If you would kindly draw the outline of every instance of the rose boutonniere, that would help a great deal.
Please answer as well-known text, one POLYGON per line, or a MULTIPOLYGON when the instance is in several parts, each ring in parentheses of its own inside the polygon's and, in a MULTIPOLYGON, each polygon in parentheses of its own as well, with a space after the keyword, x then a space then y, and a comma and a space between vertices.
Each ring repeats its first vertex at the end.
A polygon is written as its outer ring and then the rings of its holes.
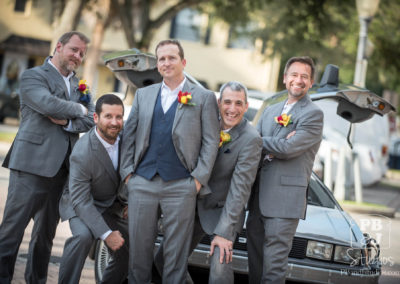
POLYGON ((220 131, 220 138, 219 147, 220 147, 225 144, 231 141, 231 137, 229 133, 222 131, 220 131))
POLYGON ((286 127, 288 125, 292 123, 293 123, 291 119, 291 116, 293 115, 282 114, 282 115, 275 117, 275 121, 282 126, 286 127))
POLYGON ((180 108, 184 105, 188 105, 192 106, 196 105, 193 103, 191 103, 192 98, 191 93, 187 92, 182 93, 182 91, 181 90, 178 94, 178 102, 180 103, 179 108, 180 108))
POLYGON ((89 103, 91 98, 90 97, 90 92, 89 87, 86 82, 86 80, 81 80, 80 79, 79 84, 77 89, 80 93, 79 101, 84 104, 88 104, 89 103))

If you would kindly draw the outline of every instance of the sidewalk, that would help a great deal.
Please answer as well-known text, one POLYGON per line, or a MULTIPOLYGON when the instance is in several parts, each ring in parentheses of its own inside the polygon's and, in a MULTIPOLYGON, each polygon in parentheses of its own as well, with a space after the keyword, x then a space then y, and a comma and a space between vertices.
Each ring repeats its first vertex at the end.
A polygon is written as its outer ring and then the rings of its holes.
MULTIPOLYGON (((56 284, 58 281, 58 276, 60 261, 62 254, 64 244, 67 238, 71 236, 71 233, 69 227, 68 222, 63 222, 58 225, 57 231, 53 243, 53 247, 49 266, 47 283, 52 284, 56 284)), ((26 283, 24 276, 25 268, 27 260, 26 256, 28 252, 30 237, 33 225, 33 221, 31 221, 27 227, 21 244, 16 262, 14 276, 12 284, 22 284, 26 283)), ((4 168, 0 167, 0 222, 2 221, 5 203, 7 198, 8 186, 9 170, 4 168)), ((91 284, 95 283, 94 270, 94 261, 88 258, 83 269, 80 282, 82 284, 91 284)), ((11 145, 10 143, 0 142, 0 166, 11 145)), ((16 127, 5 125, 0 125, 0 132, 16 132, 16 127)))

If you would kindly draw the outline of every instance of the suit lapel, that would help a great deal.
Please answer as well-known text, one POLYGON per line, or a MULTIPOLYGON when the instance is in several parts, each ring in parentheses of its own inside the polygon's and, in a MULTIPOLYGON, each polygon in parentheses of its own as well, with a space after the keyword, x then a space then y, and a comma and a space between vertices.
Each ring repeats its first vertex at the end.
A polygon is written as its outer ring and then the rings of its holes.
MULTIPOLYGON (((186 109, 192 106, 182 106, 181 108, 181 104, 178 104, 178 105, 176 109, 172 130, 173 133, 176 127, 183 115, 186 109)), ((192 93, 192 97, 196 94, 194 94, 192 92, 192 87, 190 83, 189 83, 187 79, 183 87, 182 92, 187 92, 192 93)))
MULTIPOLYGON (((79 82, 75 75, 70 78, 70 97, 72 101, 79 102, 80 93, 78 91, 78 84, 79 82)), ((90 89, 89 90, 90 92, 90 89)))
POLYGON ((224 144, 220 147, 219 152, 223 153, 228 150, 232 142, 233 142, 240 137, 240 135, 247 123, 247 121, 244 117, 241 122, 230 130, 228 133, 229 133, 231 140, 230 142, 224 144))
POLYGON ((103 165, 105 170, 115 184, 118 185, 119 181, 118 177, 117 172, 114 168, 112 162, 108 153, 97 137, 95 133, 96 129, 94 127, 90 133, 90 140, 91 146, 95 155, 94 155, 97 160, 103 165))
POLYGON ((278 134, 282 127, 282 126, 275 122, 275 117, 277 117, 281 115, 283 108, 287 100, 285 100, 277 105, 273 110, 273 115, 272 119, 274 120, 273 133, 274 136, 278 134))
POLYGON ((59 71, 54 68, 56 67, 51 66, 48 62, 51 58, 52 57, 48 57, 45 62, 43 66, 44 70, 48 72, 50 78, 59 86, 63 89, 64 93, 64 97, 66 100, 70 100, 67 87, 64 81, 62 76, 59 72, 59 71))
POLYGON ((146 103, 140 105, 144 105, 145 106, 144 111, 145 115, 144 128, 146 132, 145 138, 146 137, 150 137, 151 125, 155 106, 157 98, 161 90, 161 84, 155 84, 144 93, 143 92, 144 99, 146 103))

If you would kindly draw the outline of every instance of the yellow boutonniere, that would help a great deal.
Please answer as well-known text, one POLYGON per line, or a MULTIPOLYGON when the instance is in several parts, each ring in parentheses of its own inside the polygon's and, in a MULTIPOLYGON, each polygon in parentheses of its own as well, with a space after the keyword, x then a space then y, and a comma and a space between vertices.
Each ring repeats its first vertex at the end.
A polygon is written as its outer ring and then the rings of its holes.
POLYGON ((231 137, 229 133, 222 131, 220 131, 220 138, 219 147, 220 147, 226 143, 230 142, 231 141, 231 137))
POLYGON ((283 114, 279 116, 274 118, 276 122, 282 126, 286 127, 288 125, 292 123, 293 123, 291 119, 291 117, 292 115, 283 114))

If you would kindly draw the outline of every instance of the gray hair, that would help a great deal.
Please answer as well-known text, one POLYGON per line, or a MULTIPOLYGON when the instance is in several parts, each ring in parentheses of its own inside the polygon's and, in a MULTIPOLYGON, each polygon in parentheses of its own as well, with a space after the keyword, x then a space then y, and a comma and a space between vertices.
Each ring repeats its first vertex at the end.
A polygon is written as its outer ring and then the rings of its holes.
POLYGON ((220 91, 220 95, 219 99, 222 100, 223 91, 228 87, 233 91, 239 91, 237 92, 243 91, 245 95, 245 103, 247 103, 248 91, 246 87, 242 83, 235 81, 229 81, 221 86, 220 91))

